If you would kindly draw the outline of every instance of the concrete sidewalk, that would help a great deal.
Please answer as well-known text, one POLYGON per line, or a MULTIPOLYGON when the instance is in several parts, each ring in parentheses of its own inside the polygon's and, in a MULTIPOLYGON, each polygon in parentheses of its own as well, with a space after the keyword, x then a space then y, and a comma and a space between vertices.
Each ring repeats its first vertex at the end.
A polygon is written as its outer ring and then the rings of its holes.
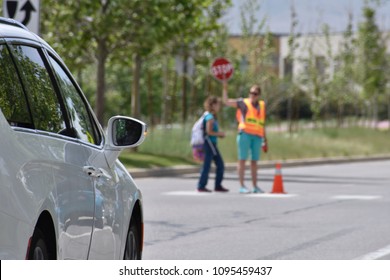
MULTIPOLYGON (((304 159, 292 160, 264 161, 260 161, 258 165, 260 169, 261 168, 274 168, 277 163, 281 163, 283 167, 304 166, 311 165, 330 164, 334 164, 352 162, 375 161, 386 160, 390 160, 390 155, 375 155, 373 156, 357 156, 345 157, 323 158, 304 159)), ((200 165, 196 165, 194 166, 178 166, 162 168, 136 169, 129 169, 130 174, 135 178, 156 177, 171 177, 186 174, 196 173, 200 172, 200 165)), ((237 163, 225 163, 225 171, 234 171, 237 167, 237 163)))

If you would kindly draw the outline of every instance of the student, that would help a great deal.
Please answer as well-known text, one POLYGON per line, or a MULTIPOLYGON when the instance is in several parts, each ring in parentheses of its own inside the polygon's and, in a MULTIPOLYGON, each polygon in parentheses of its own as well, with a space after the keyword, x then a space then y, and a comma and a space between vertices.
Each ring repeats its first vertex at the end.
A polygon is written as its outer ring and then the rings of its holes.
POLYGON ((245 163, 248 158, 249 152, 251 155, 251 160, 250 165, 253 189, 253 193, 264 193, 257 185, 257 163, 260 158, 263 141, 267 145, 266 138, 265 124, 266 112, 264 101, 259 99, 261 94, 261 88, 257 85, 253 85, 250 89, 248 98, 230 99, 228 98, 227 85, 227 81, 223 81, 223 102, 228 106, 237 108, 236 116, 238 123, 237 145, 238 149, 238 171, 240 186, 239 193, 250 193, 250 190, 244 185, 245 163))
POLYGON ((224 188, 221 184, 223 179, 224 173, 224 162, 222 157, 218 149, 217 145, 218 137, 225 138, 225 133, 220 131, 217 119, 217 114, 220 109, 221 105, 220 99, 214 96, 210 96, 205 100, 204 105, 205 111, 208 111, 208 113, 203 120, 205 132, 204 152, 205 156, 198 184, 198 192, 212 192, 208 189, 206 187, 208 181, 211 162, 214 161, 216 168, 216 172, 215 185, 214 190, 217 192, 226 192, 229 190, 224 188))

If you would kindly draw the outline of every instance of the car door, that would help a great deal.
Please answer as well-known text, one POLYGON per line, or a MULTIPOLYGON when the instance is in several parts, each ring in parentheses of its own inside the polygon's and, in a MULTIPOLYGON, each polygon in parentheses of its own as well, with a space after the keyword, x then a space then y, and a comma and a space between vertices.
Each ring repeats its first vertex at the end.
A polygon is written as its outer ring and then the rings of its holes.
POLYGON ((118 221, 121 217, 117 213, 118 202, 117 177, 113 171, 108 165, 105 156, 103 148, 103 138, 101 130, 98 125, 93 116, 90 108, 81 94, 76 84, 64 66, 54 57, 49 54, 49 59, 52 66, 66 107, 69 113, 71 125, 80 142, 82 148, 87 155, 87 161, 84 166, 84 171, 92 177, 95 197, 94 216, 94 225, 89 256, 90 259, 112 259, 119 257, 121 231, 118 230, 118 221))
MULTIPOLYGON (((48 189, 40 202, 42 206, 54 204, 53 209, 40 209, 52 212, 54 222, 56 226, 56 231, 58 248, 57 257, 61 259, 87 259, 94 222, 95 200, 94 183, 89 174, 85 172, 84 168, 87 164, 88 155, 77 138, 73 135, 66 111, 58 92, 43 50, 38 46, 29 41, 13 40, 9 45, 19 72, 28 103, 33 124, 31 135, 23 137, 27 148, 29 144, 28 142, 34 135, 35 145, 30 144, 30 148, 37 155, 34 164, 34 174, 39 174, 40 168, 50 168, 53 184, 38 186, 36 182, 27 183, 37 188, 48 189), (51 200, 47 204, 45 200, 51 200)), ((24 180, 30 180, 30 175, 26 174, 24 180)))

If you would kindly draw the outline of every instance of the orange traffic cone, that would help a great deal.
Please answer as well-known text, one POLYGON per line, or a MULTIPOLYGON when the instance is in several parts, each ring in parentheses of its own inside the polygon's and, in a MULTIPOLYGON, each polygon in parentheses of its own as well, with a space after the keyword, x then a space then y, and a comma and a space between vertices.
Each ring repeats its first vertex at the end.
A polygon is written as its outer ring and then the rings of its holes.
POLYGON ((273 189, 271 193, 278 193, 283 194, 285 193, 283 187, 283 182, 281 169, 281 165, 282 164, 278 163, 276 165, 275 175, 274 178, 273 189))

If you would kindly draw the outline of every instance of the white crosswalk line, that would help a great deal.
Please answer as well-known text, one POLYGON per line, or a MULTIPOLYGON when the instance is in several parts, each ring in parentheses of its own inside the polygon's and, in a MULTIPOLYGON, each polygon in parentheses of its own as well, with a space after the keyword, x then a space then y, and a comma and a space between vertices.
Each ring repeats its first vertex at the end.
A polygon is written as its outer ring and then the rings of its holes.
POLYGON ((382 198, 381 196, 369 195, 337 195, 332 197, 333 199, 344 200, 373 200, 382 198))
POLYGON ((358 258, 356 259, 359 260, 374 260, 382 258, 383 256, 390 255, 390 245, 389 245, 385 247, 373 252, 369 253, 358 258))

